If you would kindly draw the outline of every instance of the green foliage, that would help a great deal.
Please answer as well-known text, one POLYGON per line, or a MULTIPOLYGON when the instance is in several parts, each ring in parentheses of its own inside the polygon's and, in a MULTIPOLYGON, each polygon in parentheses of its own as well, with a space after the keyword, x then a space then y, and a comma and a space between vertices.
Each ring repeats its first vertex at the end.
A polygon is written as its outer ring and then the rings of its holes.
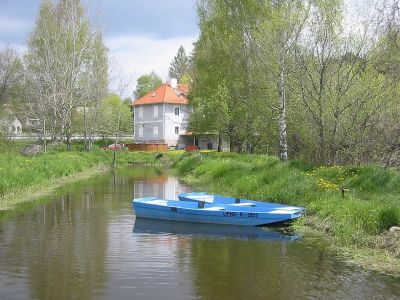
POLYGON ((137 84, 134 93, 135 98, 137 99, 145 95, 151 91, 159 87, 162 83, 162 81, 160 77, 153 71, 149 74, 147 74, 140 76, 137 80, 137 84))
POLYGON ((219 85, 214 93, 210 95, 207 99, 200 98, 194 98, 192 102, 191 102, 194 109, 190 121, 190 129, 197 133, 216 133, 220 136, 226 136, 228 133, 231 116, 228 106, 229 102, 229 94, 227 89, 224 85, 219 85))
POLYGON ((133 130, 132 127, 132 119, 130 105, 129 103, 123 102, 119 96, 112 94, 102 100, 99 111, 100 129, 101 134, 112 136, 118 136, 124 133, 131 134, 133 130))
POLYGON ((222 85, 227 91, 226 103, 229 119, 227 130, 231 144, 231 151, 242 151, 272 154, 281 153, 287 132, 287 148, 291 158, 324 164, 342 164, 383 163, 387 166, 399 164, 400 151, 398 130, 400 122, 399 105, 400 84, 398 18, 392 19, 397 8, 393 2, 381 10, 391 15, 388 20, 382 20, 377 42, 371 44, 368 35, 358 32, 352 27, 344 31, 345 9, 343 0, 293 1, 234 1, 200 0, 197 4, 200 34, 193 53, 193 84, 191 100, 194 107, 197 121, 192 123, 194 128, 208 127, 213 130, 213 122, 201 122, 201 117, 214 102, 215 94, 222 85))

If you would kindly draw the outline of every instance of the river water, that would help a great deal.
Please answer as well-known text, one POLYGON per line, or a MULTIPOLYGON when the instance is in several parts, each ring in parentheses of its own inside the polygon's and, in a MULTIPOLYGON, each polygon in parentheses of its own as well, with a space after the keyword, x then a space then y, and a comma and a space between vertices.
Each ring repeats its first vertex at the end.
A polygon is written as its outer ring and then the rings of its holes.
POLYGON ((191 191, 175 177, 154 169, 138 168, 123 168, 99 175, 63 187, 46 200, 20 208, 15 212, 0 219, 0 299, 160 299, 164 300, 193 299, 400 299, 400 280, 360 269, 346 263, 340 258, 329 252, 327 242, 312 236, 301 236, 295 232, 257 228, 241 228, 154 221, 140 219, 136 220, 131 205, 131 198, 156 195, 160 197, 173 198, 180 192, 191 191))

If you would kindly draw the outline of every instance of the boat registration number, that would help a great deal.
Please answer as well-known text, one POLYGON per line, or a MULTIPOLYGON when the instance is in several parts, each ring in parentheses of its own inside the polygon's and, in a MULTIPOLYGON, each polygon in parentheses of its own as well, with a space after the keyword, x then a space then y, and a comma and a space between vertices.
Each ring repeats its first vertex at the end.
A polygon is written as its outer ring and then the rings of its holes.
POLYGON ((238 212, 234 212, 224 211, 223 214, 223 216, 232 217, 241 217, 254 218, 258 218, 258 213, 248 213, 238 212))

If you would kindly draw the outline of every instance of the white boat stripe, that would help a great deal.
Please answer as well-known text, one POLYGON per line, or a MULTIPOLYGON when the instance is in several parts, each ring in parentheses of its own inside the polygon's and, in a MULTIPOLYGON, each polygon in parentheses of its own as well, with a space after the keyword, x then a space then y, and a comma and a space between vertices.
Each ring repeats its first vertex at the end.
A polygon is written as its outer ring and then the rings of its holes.
POLYGON ((169 201, 161 200, 150 200, 152 201, 147 201, 144 203, 154 204, 167 206, 168 202, 169 201))
POLYGON ((211 207, 202 209, 203 210, 225 210, 225 208, 223 207, 211 207))
POLYGON ((241 203, 239 203, 229 204, 232 206, 247 206, 254 207, 255 205, 256 204, 245 202, 241 203))
POLYGON ((273 214, 287 214, 294 213, 297 211, 292 211, 277 209, 278 210, 273 210, 266 213, 273 214))

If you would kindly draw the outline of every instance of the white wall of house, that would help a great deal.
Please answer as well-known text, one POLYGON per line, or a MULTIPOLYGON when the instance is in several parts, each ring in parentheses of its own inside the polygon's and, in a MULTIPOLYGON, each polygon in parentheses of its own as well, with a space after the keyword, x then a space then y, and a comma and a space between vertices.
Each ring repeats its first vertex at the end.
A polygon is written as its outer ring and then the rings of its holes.
POLYGON ((135 130, 135 142, 140 143, 166 143, 170 146, 177 146, 180 135, 185 134, 187 130, 190 112, 189 111, 188 105, 179 105, 164 103, 158 104, 139 105, 134 107, 134 112, 135 116, 134 120, 135 130))
POLYGON ((164 137, 164 120, 163 116, 162 111, 163 104, 152 104, 150 105, 142 105, 134 107, 134 111, 135 119, 134 117, 135 133, 135 142, 140 143, 163 143, 164 137))
POLYGON ((164 104, 164 111, 165 121, 164 125, 165 131, 165 142, 170 146, 178 146, 180 135, 183 135, 187 133, 189 118, 190 114, 189 110, 188 105, 164 104))

